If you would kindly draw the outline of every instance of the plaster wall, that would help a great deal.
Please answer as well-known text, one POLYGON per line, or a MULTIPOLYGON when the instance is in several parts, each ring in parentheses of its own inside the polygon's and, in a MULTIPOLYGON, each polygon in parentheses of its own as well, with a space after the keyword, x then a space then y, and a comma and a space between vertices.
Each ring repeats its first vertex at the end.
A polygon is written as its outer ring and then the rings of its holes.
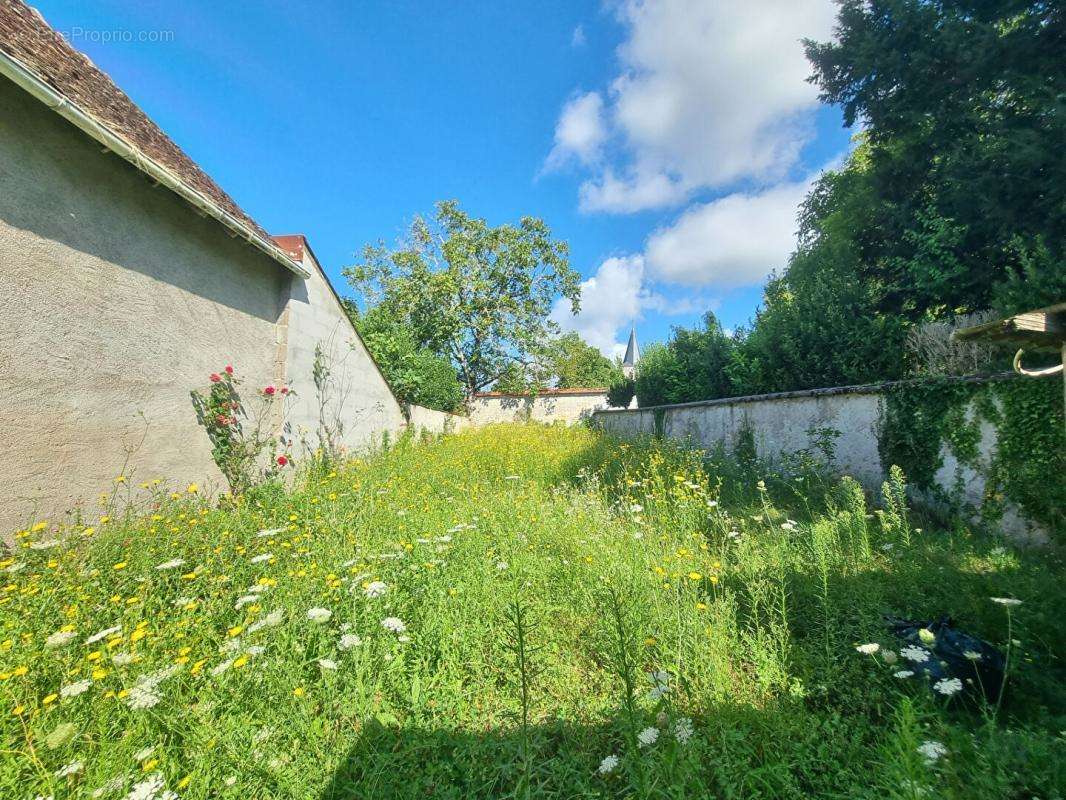
POLYGON ((469 426, 469 421, 467 417, 414 405, 408 407, 410 429, 417 434, 424 431, 435 434, 452 433, 469 426))
POLYGON ((354 329, 310 249, 305 246, 303 264, 312 275, 308 280, 290 280, 284 311, 279 324, 279 369, 296 396, 286 405, 286 423, 297 444, 297 455, 320 446, 320 422, 341 433, 338 442, 348 450, 357 450, 379 439, 384 431, 397 432, 405 426, 403 411, 354 329), (328 373, 321 396, 313 378, 316 347, 320 348, 328 373), (324 404, 320 413, 320 399, 324 404))
POLYGON ((471 425, 481 425, 504 422, 529 421, 549 423, 560 422, 571 424, 591 417, 594 411, 607 408, 606 392, 592 392, 577 394, 543 394, 532 397, 523 395, 491 395, 474 397, 469 404, 469 419, 471 425))
POLYGON ((258 387, 288 381, 297 392, 284 421, 278 414, 271 424, 308 430, 313 441, 319 416, 311 371, 316 343, 323 343, 331 357, 337 391, 330 410, 344 420, 346 445, 359 447, 384 430, 399 430, 404 424, 401 410, 351 327, 317 264, 306 283, 239 238, 232 238, 216 221, 201 217, 169 190, 154 185, 130 164, 111 154, 15 85, 0 80, 0 418, 5 434, 5 457, 0 460, 0 538, 35 519, 60 520, 66 512, 95 518, 97 496, 114 488, 116 475, 125 474, 129 485, 158 478, 181 487, 195 481, 207 490, 226 488, 211 460, 209 441, 196 422, 188 392, 206 385, 208 375, 231 363, 239 375, 246 404, 254 404, 258 387))

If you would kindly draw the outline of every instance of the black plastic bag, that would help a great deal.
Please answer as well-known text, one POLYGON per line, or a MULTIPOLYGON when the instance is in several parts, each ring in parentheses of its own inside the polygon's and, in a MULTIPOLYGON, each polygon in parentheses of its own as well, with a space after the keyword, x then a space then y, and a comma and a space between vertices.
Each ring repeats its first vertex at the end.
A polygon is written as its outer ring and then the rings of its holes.
POLYGON ((943 680, 960 679, 963 693, 975 696, 983 695, 990 703, 997 700, 1003 684, 1006 659, 999 650, 987 642, 955 628, 951 619, 946 615, 934 621, 916 621, 885 616, 888 627, 896 637, 905 643, 901 655, 905 655, 908 651, 917 658, 901 660, 917 675, 924 675, 934 688, 943 680), (921 654, 908 648, 920 648, 928 655, 924 661, 919 658, 921 654), (928 642, 930 633, 935 638, 928 642), (924 641, 922 630, 927 631, 924 641))

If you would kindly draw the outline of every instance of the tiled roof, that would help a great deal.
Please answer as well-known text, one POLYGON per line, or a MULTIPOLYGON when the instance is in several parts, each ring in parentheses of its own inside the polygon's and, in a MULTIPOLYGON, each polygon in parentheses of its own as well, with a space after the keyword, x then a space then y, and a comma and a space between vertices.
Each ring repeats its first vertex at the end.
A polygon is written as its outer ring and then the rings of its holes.
POLYGON ((183 182, 191 186, 245 224, 257 235, 269 241, 267 234, 134 103, 88 57, 71 47, 63 37, 50 27, 37 10, 18 0, 0 0, 0 50, 18 61, 88 114, 149 157, 167 168, 183 182))

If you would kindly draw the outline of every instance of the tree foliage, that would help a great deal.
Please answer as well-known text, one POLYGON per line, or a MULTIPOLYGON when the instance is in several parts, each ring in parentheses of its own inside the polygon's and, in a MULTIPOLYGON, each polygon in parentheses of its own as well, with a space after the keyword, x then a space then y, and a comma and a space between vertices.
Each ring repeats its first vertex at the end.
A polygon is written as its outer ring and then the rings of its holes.
POLYGON ((993 308, 1006 313, 1061 300, 1066 289, 1066 160, 1061 155, 1066 136, 1066 6, 1044 0, 842 0, 834 42, 806 44, 822 100, 842 106, 848 125, 862 120, 868 140, 870 208, 877 211, 876 222, 864 228, 858 243, 858 278, 875 281, 882 289, 877 308, 912 319, 993 308))
POLYGON ((579 334, 572 332, 560 337, 551 344, 548 361, 555 386, 565 388, 608 387, 623 377, 620 365, 603 356, 601 352, 584 341, 579 334))
POLYGON ((659 405, 732 395, 733 385, 728 372, 736 342, 724 333, 715 315, 707 311, 700 329, 675 328, 667 345, 651 345, 643 354, 637 368, 636 393, 641 406, 659 405))
POLYGON ((461 407, 464 395, 455 370, 450 360, 419 344, 411 330, 399 319, 392 315, 390 306, 382 304, 361 313, 350 300, 346 305, 352 321, 397 399, 401 402, 446 411, 456 411, 461 407))
POLYGON ((554 240, 543 220, 524 216, 517 225, 489 226, 485 220, 469 216, 453 201, 439 203, 433 221, 415 217, 404 241, 391 250, 383 245, 367 245, 360 261, 343 272, 370 308, 377 308, 409 332, 416 345, 452 361, 467 397, 488 386, 501 377, 511 364, 533 364, 558 326, 548 318, 554 301, 562 295, 576 312, 579 298, 579 276, 569 267, 567 243, 554 240))

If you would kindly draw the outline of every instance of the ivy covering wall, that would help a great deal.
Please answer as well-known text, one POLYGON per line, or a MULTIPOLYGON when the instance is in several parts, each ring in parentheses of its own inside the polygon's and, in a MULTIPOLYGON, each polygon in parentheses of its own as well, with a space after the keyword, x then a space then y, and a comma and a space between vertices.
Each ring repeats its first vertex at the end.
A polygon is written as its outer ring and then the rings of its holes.
POLYGON ((1016 504, 1028 518, 1044 526, 1061 541, 1066 532, 1066 434, 1061 377, 1038 379, 1022 378, 976 382, 947 378, 893 384, 884 392, 879 435, 879 452, 885 469, 894 464, 901 466, 911 484, 940 500, 956 505, 962 502, 962 477, 957 469, 956 486, 948 490, 936 484, 935 477, 944 464, 944 452, 950 452, 962 467, 971 468, 985 480, 984 494, 978 509, 982 518, 992 523, 1001 518, 1008 504, 1016 504), (995 437, 990 458, 981 454, 982 423, 993 426, 995 437))

